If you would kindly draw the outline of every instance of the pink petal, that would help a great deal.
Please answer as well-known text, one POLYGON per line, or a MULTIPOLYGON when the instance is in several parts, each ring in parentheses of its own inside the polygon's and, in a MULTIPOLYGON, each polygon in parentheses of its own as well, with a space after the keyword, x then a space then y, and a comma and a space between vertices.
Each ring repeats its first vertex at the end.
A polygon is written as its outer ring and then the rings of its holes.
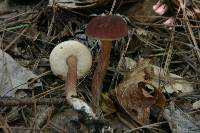
POLYGON ((171 30, 173 28, 174 24, 174 19, 172 18, 167 19, 164 23, 163 23, 165 28, 167 28, 171 30))
POLYGON ((155 13, 160 14, 158 15, 163 15, 167 10, 168 8, 166 4, 162 4, 159 8, 155 10, 155 13))
POLYGON ((163 2, 160 0, 154 5, 153 4, 153 9, 154 11, 158 9, 162 4, 163 2))

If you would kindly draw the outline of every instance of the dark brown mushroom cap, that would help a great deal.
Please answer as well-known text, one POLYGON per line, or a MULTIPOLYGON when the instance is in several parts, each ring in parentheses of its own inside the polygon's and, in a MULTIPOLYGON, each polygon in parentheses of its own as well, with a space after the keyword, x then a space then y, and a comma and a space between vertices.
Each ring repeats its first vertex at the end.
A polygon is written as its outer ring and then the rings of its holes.
POLYGON ((127 25, 123 20, 121 17, 117 16, 110 15, 108 16, 98 16, 92 19, 89 23, 86 29, 86 34, 90 37, 101 40, 117 40, 128 35, 128 29, 127 25))

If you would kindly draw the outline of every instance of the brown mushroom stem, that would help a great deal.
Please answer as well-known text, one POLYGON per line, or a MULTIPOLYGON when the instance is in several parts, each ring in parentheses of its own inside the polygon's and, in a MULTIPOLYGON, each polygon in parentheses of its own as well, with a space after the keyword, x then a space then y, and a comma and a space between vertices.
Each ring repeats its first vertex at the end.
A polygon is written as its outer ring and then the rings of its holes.
POLYGON ((68 69, 67 76, 65 83, 65 88, 66 98, 68 98, 72 96, 76 96, 77 94, 76 88, 77 84, 77 60, 76 56, 72 55, 68 57, 66 61, 67 65, 68 65, 68 69))
POLYGON ((92 90, 91 90, 92 92, 94 105, 94 109, 98 114, 99 108, 99 104, 101 92, 101 89, 104 78, 106 74, 107 69, 109 64, 110 54, 111 49, 112 45, 112 41, 102 41, 102 44, 100 54, 99 60, 96 68, 94 74, 92 81, 92 86, 91 84, 92 90))

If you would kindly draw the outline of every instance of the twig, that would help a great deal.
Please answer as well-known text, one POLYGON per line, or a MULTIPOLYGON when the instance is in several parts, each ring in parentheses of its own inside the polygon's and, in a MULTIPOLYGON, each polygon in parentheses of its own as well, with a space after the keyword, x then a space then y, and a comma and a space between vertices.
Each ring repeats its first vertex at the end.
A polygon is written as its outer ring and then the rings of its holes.
POLYGON ((10 127, 7 123, 6 119, 0 114, 0 123, 2 126, 3 132, 6 133, 13 133, 10 127), (8 128, 3 127, 6 126, 8 128))
POLYGON ((3 106, 17 106, 32 105, 36 104, 39 105, 49 105, 56 104, 61 105, 59 104, 64 104, 68 105, 67 102, 68 101, 64 98, 43 98, 35 100, 36 99, 26 98, 22 98, 24 99, 20 98, 4 97, 0 97, 0 107, 3 106))
MULTIPOLYGON (((5 32, 13 33, 19 35, 20 35, 20 33, 12 31, 9 31, 9 30, 2 27, 0 27, 0 30, 7 31, 5 32)), ((38 38, 35 40, 41 41, 45 43, 50 44, 54 46, 57 44, 53 43, 52 43, 42 39, 38 39, 38 38)), ((23 34, 21 34, 21 36, 33 39, 35 39, 35 37, 30 36, 23 34)))
POLYGON ((134 125, 133 125, 128 121, 122 117, 121 117, 119 113, 117 113, 117 115, 120 121, 130 129, 133 129, 134 127, 134 125))
POLYGON ((51 122, 50 121, 48 126, 51 127, 57 131, 61 133, 68 133, 68 131, 67 131, 61 127, 60 127, 57 125, 51 122))
POLYGON ((38 131, 45 131, 47 129, 51 129, 48 127, 45 129, 34 128, 26 127, 21 127, 9 126, 10 127, 6 126, 0 126, 0 128, 8 128, 16 130, 25 130, 38 131))
POLYGON ((114 14, 113 13, 114 8, 116 3, 116 0, 114 0, 110 11, 109 14, 110 15, 114 14))
POLYGON ((128 130, 123 133, 128 133, 133 131, 141 129, 146 128, 157 126, 160 126, 158 125, 169 123, 166 121, 162 121, 164 122, 160 122, 147 125, 139 127, 129 130, 128 130))
POLYGON ((23 12, 23 13, 17 15, 7 19, 8 20, 4 20, 4 21, 0 23, 1 28, 2 26, 3 25, 8 24, 10 22, 8 21, 13 21, 13 19, 17 19, 15 18, 20 17, 24 15, 33 14, 35 12, 28 11, 27 12, 23 12))
MULTIPOLYGON (((164 71, 164 75, 167 75, 169 71, 169 66, 171 61, 173 49, 173 42, 170 42, 169 47, 167 54, 167 56, 165 62, 164 68, 163 71, 164 71)), ((174 39, 174 31, 173 33, 172 31, 170 40, 173 41, 174 39)))
MULTIPOLYGON (((193 32, 190 24, 189 22, 188 19, 189 20, 186 14, 185 7, 186 6, 184 2, 182 1, 184 0, 178 0, 181 6, 181 8, 183 12, 184 19, 186 19, 186 21, 187 19, 186 24, 188 28, 188 30, 190 34, 195 48, 198 49, 198 45, 193 32)), ((198 61, 200 62, 200 52, 196 50, 194 51, 196 52, 198 61)))
POLYGON ((22 31, 19 35, 15 37, 13 41, 10 42, 4 50, 5 51, 7 51, 11 46, 12 48, 13 43, 14 45, 15 43, 22 35, 23 34, 27 31, 29 27, 26 27, 26 28, 22 30, 22 31))
POLYGON ((59 86, 46 91, 34 96, 34 97, 31 98, 34 99, 35 99, 35 101, 38 101, 36 100, 43 97, 51 93, 56 90, 61 89, 63 89, 64 85, 65 84, 63 84, 59 86), (36 99, 36 98, 37 98, 37 99, 36 99))

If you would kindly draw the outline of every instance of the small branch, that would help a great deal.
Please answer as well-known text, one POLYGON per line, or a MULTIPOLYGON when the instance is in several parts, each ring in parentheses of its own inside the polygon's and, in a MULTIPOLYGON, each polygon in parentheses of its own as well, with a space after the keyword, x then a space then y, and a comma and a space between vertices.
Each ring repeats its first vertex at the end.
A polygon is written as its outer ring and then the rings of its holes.
POLYGON ((9 125, 8 124, 6 119, 0 114, 0 124, 2 127, 3 132, 6 133, 13 133, 9 125))
POLYGON ((20 99, 20 98, 4 97, 0 97, 0 107, 3 106, 18 106, 31 105, 35 104, 40 105, 44 105, 59 104, 63 104, 70 105, 66 102, 68 101, 64 98, 43 98, 39 99, 35 100, 37 99, 26 98, 20 99))
POLYGON ((146 125, 139 127, 129 130, 125 131, 125 133, 127 133, 141 129, 146 128, 154 127, 155 126, 160 126, 158 125, 169 123, 167 121, 163 121, 163 122, 154 123, 152 124, 146 125))

